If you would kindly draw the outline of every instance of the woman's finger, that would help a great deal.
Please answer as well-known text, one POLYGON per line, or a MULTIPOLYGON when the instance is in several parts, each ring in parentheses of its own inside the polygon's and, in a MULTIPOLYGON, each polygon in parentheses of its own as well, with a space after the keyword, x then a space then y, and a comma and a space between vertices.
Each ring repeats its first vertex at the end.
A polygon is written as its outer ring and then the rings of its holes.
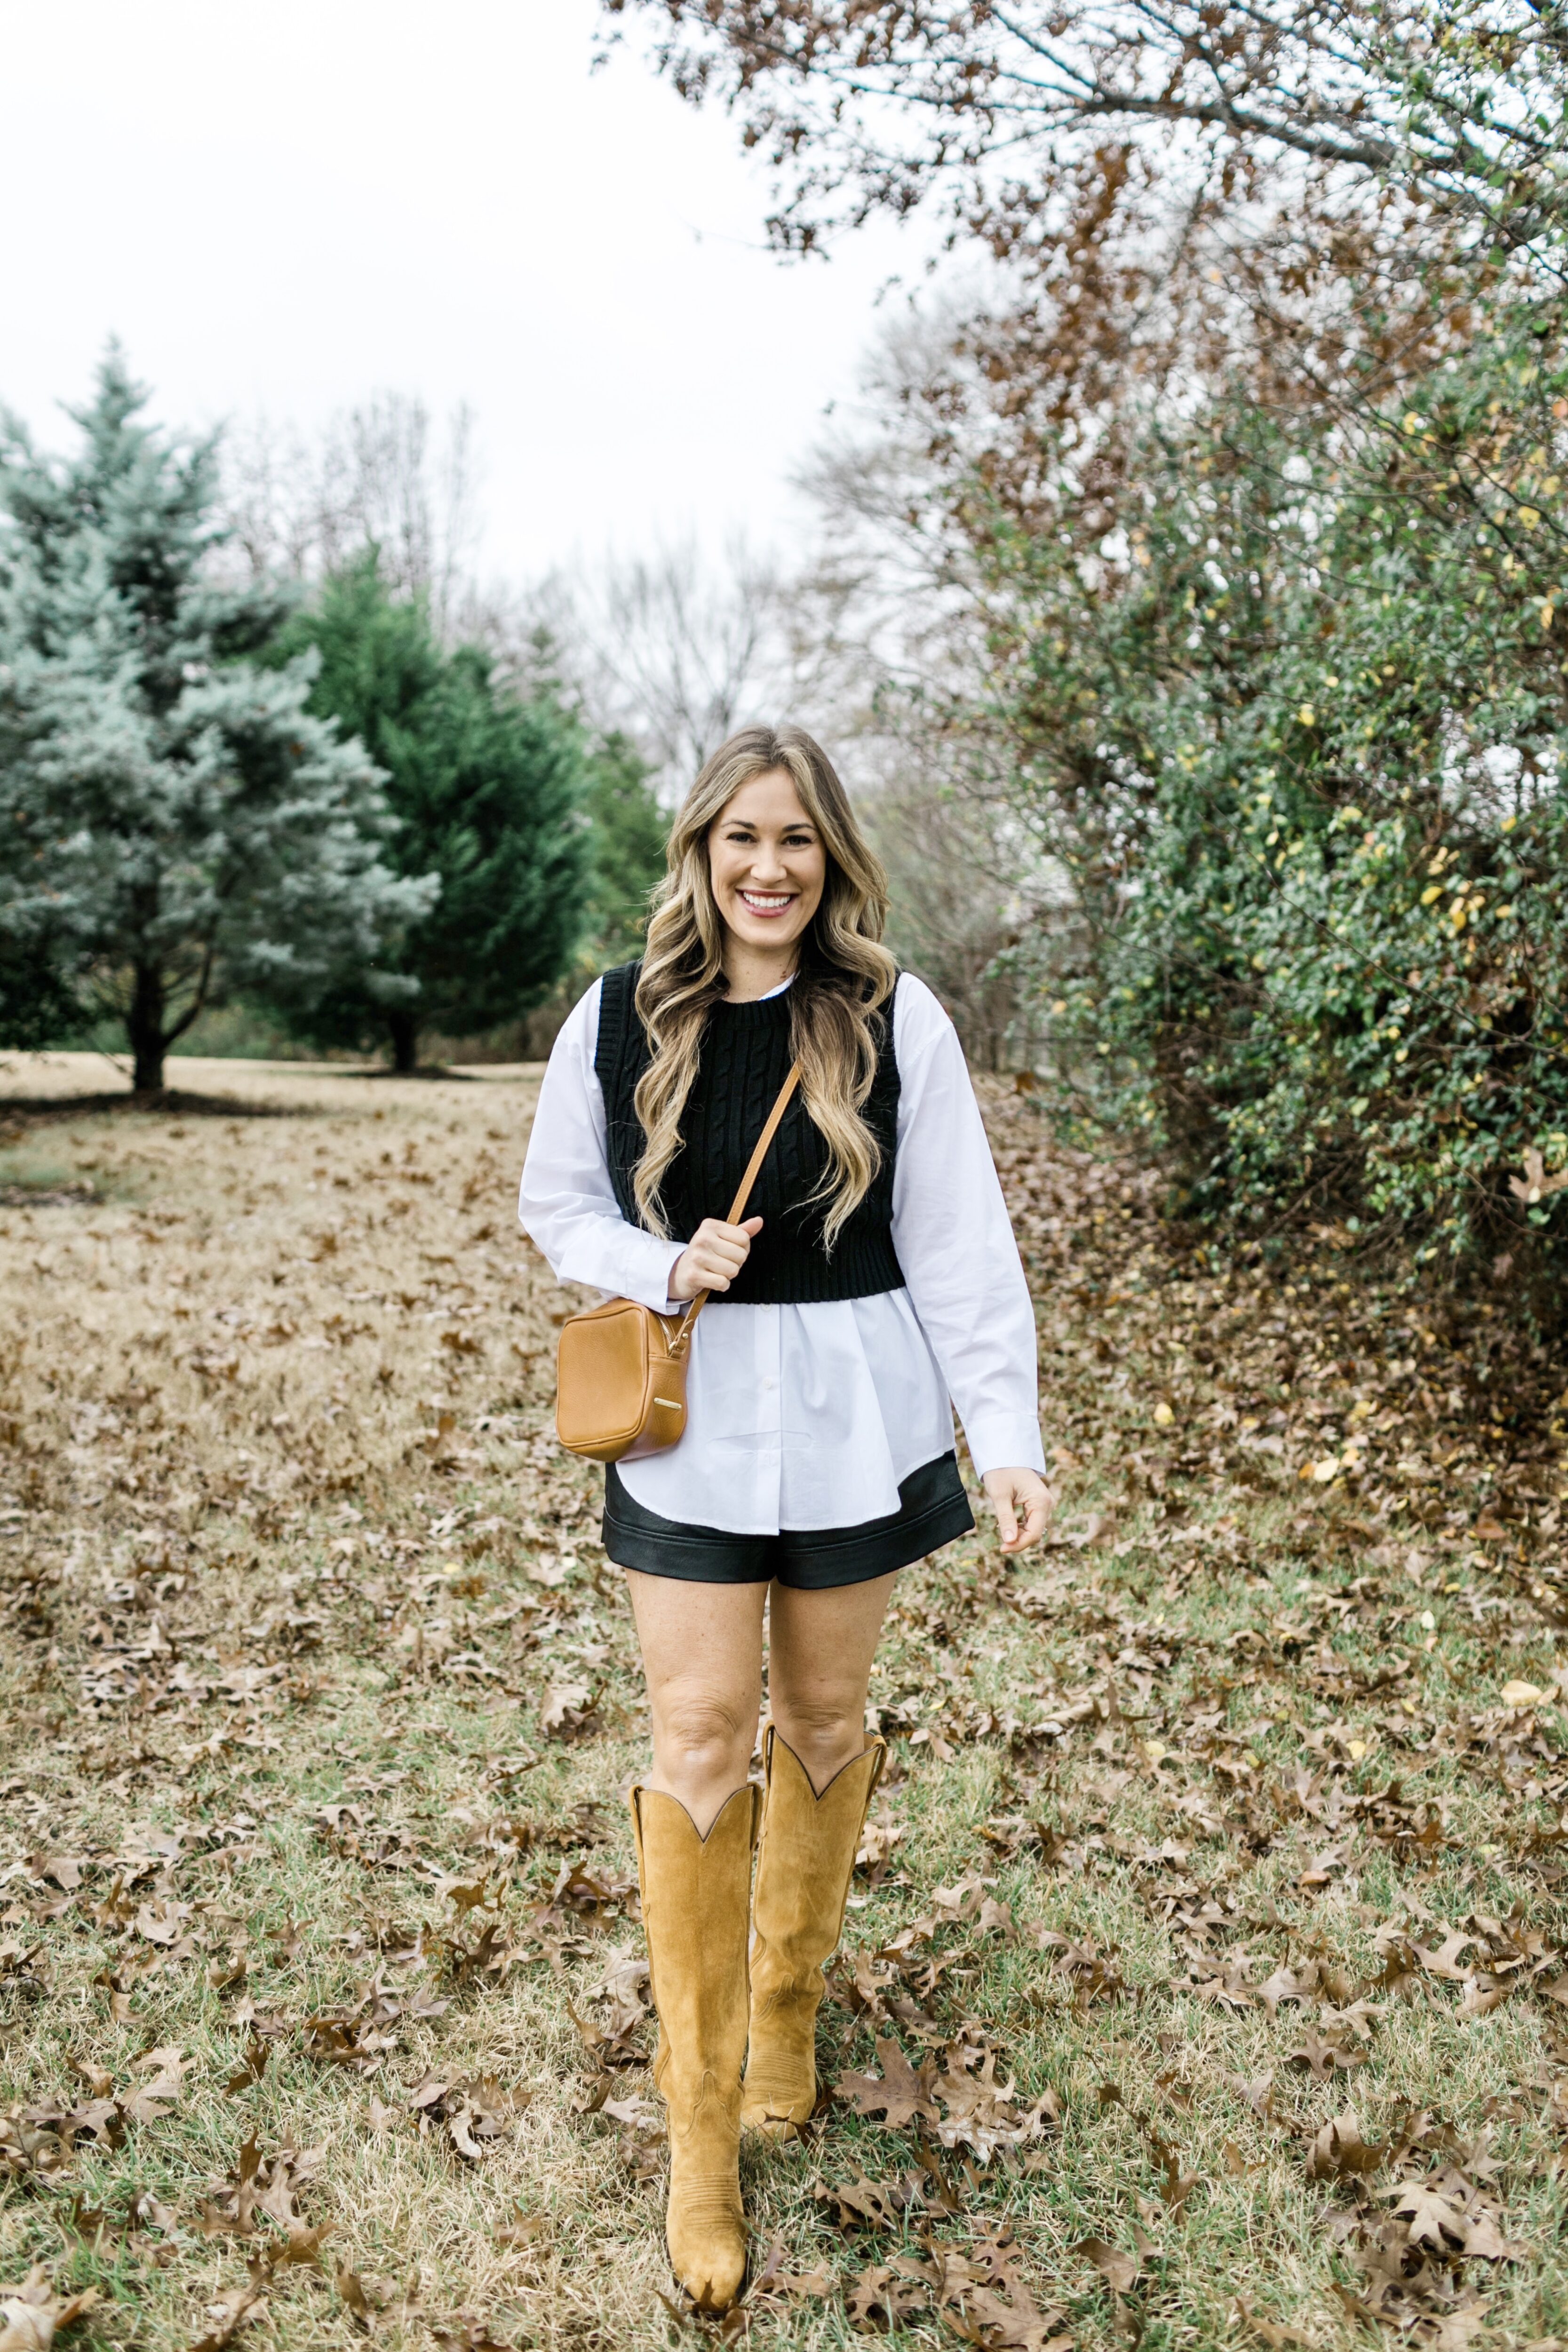
POLYGON ((670 1297, 691 1297, 699 1288, 725 1292, 749 1255, 752 1242, 764 1222, 759 1216, 735 1226, 716 1219, 704 1220, 679 1263, 679 1279, 670 1297))
POLYGON ((1012 1489, 1008 1489, 992 1496, 1002 1548, 1005 1551, 1014 1549, 1017 1540, 1017 1525, 1012 1489))
POLYGON ((748 1253, 746 1249, 721 1240, 710 1241, 700 1255, 704 1263, 720 1269, 727 1275, 734 1274, 744 1263, 748 1253))
POLYGON ((744 1264, 746 1253, 735 1251, 714 1243, 706 1248, 693 1247, 691 1255, 693 1264, 709 1286, 727 1286, 744 1264))
MULTIPOLYGON (((716 1245, 733 1251, 742 1259, 749 1252, 752 1237, 752 1227, 748 1225, 732 1225, 714 1219, 707 1229, 710 1240, 716 1245)), ((756 1221, 759 1229, 761 1221, 756 1221)))
POLYGON ((1027 1508, 1025 1528, 1019 1549, 1027 1549, 1035 1543, 1044 1531, 1049 1516, 1050 1499, 1048 1493, 1043 1491, 1030 1499, 1027 1508))

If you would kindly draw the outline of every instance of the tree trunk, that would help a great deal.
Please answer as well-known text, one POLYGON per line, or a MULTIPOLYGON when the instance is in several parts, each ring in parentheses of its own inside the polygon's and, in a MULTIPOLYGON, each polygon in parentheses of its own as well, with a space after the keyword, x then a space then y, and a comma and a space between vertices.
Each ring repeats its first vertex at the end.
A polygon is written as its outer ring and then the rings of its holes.
POLYGON ((127 1023, 134 1066, 133 1087, 137 1094, 162 1092, 164 1085, 163 1066, 166 1044, 163 1023, 164 1003, 161 973, 153 967, 136 966, 134 992, 127 1023))
POLYGON ((412 1074, 416 1068, 418 1034, 416 1019, 412 1008, 390 1008, 387 1015, 394 1053, 394 1069, 400 1074, 412 1074))

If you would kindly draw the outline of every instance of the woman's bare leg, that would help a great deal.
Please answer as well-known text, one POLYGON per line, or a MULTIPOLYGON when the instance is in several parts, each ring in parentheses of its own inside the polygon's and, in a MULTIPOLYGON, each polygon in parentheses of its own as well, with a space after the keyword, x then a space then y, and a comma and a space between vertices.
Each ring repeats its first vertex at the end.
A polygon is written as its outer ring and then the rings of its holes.
POLYGON ((768 1588, 764 1583, 724 1586, 627 1571, 627 1581, 647 1678, 652 1714, 654 1763, 646 1785, 674 1798, 684 1806, 704 1837, 728 1797, 748 1779, 761 1703, 763 1616, 768 1588))
POLYGON ((778 1734, 796 1754, 819 1794, 835 1774, 866 1748, 864 1720, 870 1667, 896 1576, 890 1574, 866 1582, 823 1591, 803 1591, 773 1584, 770 1601, 769 1678, 770 1714, 778 1734))

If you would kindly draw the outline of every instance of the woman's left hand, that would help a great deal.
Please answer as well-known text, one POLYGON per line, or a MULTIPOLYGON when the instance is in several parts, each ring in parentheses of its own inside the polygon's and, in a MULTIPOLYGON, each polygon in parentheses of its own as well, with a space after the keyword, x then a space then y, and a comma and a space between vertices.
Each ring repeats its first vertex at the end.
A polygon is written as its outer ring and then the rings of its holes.
POLYGON ((1058 1496, 1033 1469, 1007 1467, 991 1470, 984 1475, 983 1483, 995 1512, 1003 1553, 1011 1555, 1024 1551, 1037 1540, 1057 1507, 1058 1496))

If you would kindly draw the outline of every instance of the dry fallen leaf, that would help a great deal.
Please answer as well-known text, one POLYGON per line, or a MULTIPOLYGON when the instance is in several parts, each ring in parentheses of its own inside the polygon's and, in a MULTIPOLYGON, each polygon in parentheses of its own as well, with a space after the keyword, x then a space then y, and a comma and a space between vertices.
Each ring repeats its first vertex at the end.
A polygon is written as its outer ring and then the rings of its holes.
POLYGON ((528 2214, 520 2204, 515 2206, 512 2220, 498 2228, 494 2234, 497 2245, 515 2250, 544 2243, 551 2236, 551 2226, 547 2217, 540 2213, 528 2214))
POLYGON ((747 2290, 748 2305, 768 2296, 783 2296, 793 2302, 821 2298, 832 2294, 837 2284, 835 2274, 825 2263, 808 2271, 793 2271, 787 2267, 784 2244, 779 2240, 774 2240, 762 2266, 756 2271, 747 2290))
POLYGON ((1385 2151, 1382 2145, 1369 2145, 1364 2139, 1360 2120, 1353 2110, 1348 2109, 1321 2127, 1313 2141, 1308 2161, 1308 2176, 1314 2179, 1330 2179, 1347 2175, 1370 2177, 1382 2164, 1385 2151))
POLYGON ((1349 2069, 1364 2063, 1363 2053, 1347 2051, 1336 2041, 1321 2037, 1310 2027, 1305 2027, 1299 2042, 1287 2055, 1286 2063, 1306 2065, 1317 2080, 1328 2079, 1336 2069, 1349 2069))
POLYGON ((332 2273, 338 2295, 349 2308, 363 2316, 368 2316, 372 2309, 361 2275, 351 2268, 339 2263, 332 2273))
POLYGON ((48 2352, 58 2334, 92 2308, 100 2297, 93 2287, 64 2299, 54 2293, 46 2266, 38 2265, 19 2286, 0 2286, 0 2352, 48 2352))
POLYGON ((207 2305, 205 2315, 212 2325, 189 2348, 189 2352, 222 2352, 242 2326, 260 2317, 266 2308, 273 2265, 269 2256, 253 2257, 247 2266, 247 2284, 230 2289, 207 2305))
POLYGON ((161 2120, 169 2107, 179 2101, 183 2094, 184 2053, 179 2047, 168 2046, 152 2050, 136 2062, 136 2070, 151 2073, 153 2079, 128 2095, 121 2103, 122 2111, 129 2119, 147 2125, 161 2120))
POLYGON ((1142 2263, 1137 2256, 1123 2251, 1099 2238, 1090 2236, 1080 2241, 1072 2248, 1073 2252, 1089 2261, 1117 2294, 1128 2293, 1142 2274, 1142 2263))
POLYGON ((899 2326, 904 2319, 922 2315, 928 2307, 925 2294, 901 2281, 892 2266, 875 2264, 867 2266, 846 2286, 845 2307, 853 2326, 885 2333, 899 2326))
POLYGON ((818 2183, 813 2193, 817 2200, 832 2208, 835 2220, 841 2230, 867 2226, 881 2230, 897 2231, 911 2200, 905 2191, 906 2184, 893 2181, 875 2183, 864 2176, 852 2182, 826 2186, 818 2183))
POLYGON ((468 2161, 478 2162, 510 2128, 510 2118, 531 2104, 533 2094, 529 2088, 504 2088, 493 2075, 452 2082, 439 2076, 427 2077, 410 2095, 410 2104, 419 2116, 422 2132, 434 2121, 443 2124, 451 2146, 468 2161))
POLYGON ((1267 2073, 1251 2079, 1232 2074, 1222 2078, 1253 2110, 1264 2121, 1270 2121, 1272 2114, 1272 2074, 1267 2073))
POLYGON ((1271 2321, 1257 2313, 1238 2295, 1234 2307, 1237 2319, 1264 2344, 1278 2348, 1278 2352, 1316 2352, 1314 2339, 1288 2326, 1271 2321))
POLYGON ((551 1685, 540 1708, 540 1728, 550 1738, 568 1741, 585 1736, 602 1727, 596 1716, 601 1694, 586 1684, 574 1681, 551 1685))
POLYGON ((929 2058, 918 2072, 912 2068, 900 2045, 889 2038, 878 2037, 875 2044, 877 2060, 882 2070, 882 2076, 847 2073, 839 2077, 834 2095, 847 2100, 858 2114, 874 2116, 880 2109, 886 2126, 900 2128, 919 2117, 935 2123, 938 2112, 931 2095, 932 2065, 929 2058))
POLYGON ((253 2034, 244 2053, 240 2063, 226 2080, 225 2087, 227 2094, 236 2095, 261 2079, 270 2054, 271 2044, 253 2034))

